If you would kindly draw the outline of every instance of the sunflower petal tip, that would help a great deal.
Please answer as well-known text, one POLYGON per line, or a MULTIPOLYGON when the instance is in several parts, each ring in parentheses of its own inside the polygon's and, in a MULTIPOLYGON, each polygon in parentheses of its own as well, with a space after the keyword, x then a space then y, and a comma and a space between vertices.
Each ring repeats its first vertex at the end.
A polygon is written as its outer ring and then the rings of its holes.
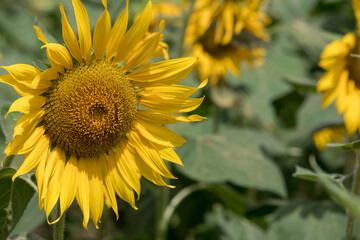
POLYGON ((107 0, 102 0, 102 3, 105 9, 107 9, 107 0))
POLYGON ((166 20, 162 19, 159 24, 159 30, 161 33, 165 25, 165 21, 166 20))

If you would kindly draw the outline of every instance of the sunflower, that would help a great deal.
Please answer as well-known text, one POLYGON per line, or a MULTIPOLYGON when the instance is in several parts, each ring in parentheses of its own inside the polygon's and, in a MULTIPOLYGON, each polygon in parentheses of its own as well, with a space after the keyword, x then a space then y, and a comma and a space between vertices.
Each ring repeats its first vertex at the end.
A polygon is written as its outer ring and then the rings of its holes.
POLYGON ((256 65, 262 65, 264 61, 263 58, 265 54, 265 49, 261 48, 249 49, 250 48, 241 47, 233 43, 225 44, 227 45, 216 44, 214 40, 213 34, 206 34, 199 38, 197 42, 193 43, 191 55, 199 57, 199 63, 200 79, 205 78, 210 78, 212 86, 216 86, 219 81, 224 81, 226 78, 227 72, 229 72, 235 76, 240 76, 240 64, 245 60, 250 68, 256 65))
MULTIPOLYGON (((349 135, 353 134, 360 126, 360 96, 359 92, 360 88, 360 76, 358 68, 360 65, 360 60, 359 56, 360 52, 360 41, 359 37, 360 31, 358 27, 357 34, 347 33, 342 39, 333 41, 325 47, 321 55, 319 66, 326 70, 317 85, 317 92, 324 92, 322 99, 322 107, 324 108, 334 101, 338 114, 344 114, 344 124, 349 135)), ((360 2, 355 0, 353 2, 353 6, 358 23, 360 22, 360 2)))
POLYGON ((319 130, 314 133, 313 138, 314 143, 317 148, 317 149, 321 150, 325 148, 326 148, 327 144, 330 143, 338 143, 343 141, 346 135, 346 130, 344 126, 345 125, 335 125, 337 126, 326 127, 319 130))
POLYGON ((209 29, 213 27, 214 29, 214 39, 215 43, 224 45, 230 43, 234 35, 237 35, 244 31, 253 35, 265 41, 269 41, 269 36, 264 32, 264 28, 271 22, 270 18, 259 10, 259 8, 263 1, 259 0, 248 0, 244 1, 230 0, 196 0, 193 13, 191 15, 189 21, 189 25, 186 30, 187 31, 185 40, 186 44, 190 44, 196 40, 196 38, 204 34, 209 29))
POLYGON ((216 85, 221 80, 225 80, 228 71, 236 76, 240 75, 240 65, 244 60, 251 68, 255 65, 261 65, 264 61, 265 49, 259 45, 269 40, 269 36, 263 31, 266 25, 270 23, 270 19, 263 13, 259 11, 261 1, 255 0, 240 1, 228 0, 196 0, 194 10, 189 19, 189 23, 186 29, 185 44, 188 49, 188 54, 199 57, 200 76, 205 77, 210 77, 212 85, 216 85))
MULTIPOLYGON (((102 1, 105 10, 98 20, 92 38, 87 12, 80 0, 72 0, 78 31, 78 39, 69 24, 62 3, 59 4, 62 26, 62 35, 66 46, 48 42, 38 27, 34 26, 38 39, 43 42, 51 66, 45 72, 31 65, 19 64, 2 67, 9 73, 0 77, 0 81, 12 85, 21 97, 11 105, 7 114, 14 112, 24 113, 17 122, 14 131, 14 138, 5 149, 6 158, 11 155, 24 154, 24 161, 13 177, 14 179, 34 169, 38 187, 39 199, 39 207, 44 208, 47 218, 57 202, 60 207, 60 217, 51 223, 57 222, 75 198, 83 213, 83 224, 86 229, 90 217, 97 228, 102 215, 104 202, 118 215, 116 194, 136 209, 134 191, 140 197, 140 175, 157 185, 170 187, 162 177, 173 178, 162 159, 181 165, 181 161, 172 148, 181 146, 185 142, 183 138, 162 126, 170 123, 199 121, 205 118, 197 115, 183 116, 172 114, 189 112, 197 108, 202 102, 204 98, 188 98, 199 89, 175 84, 189 74, 198 60, 193 57, 174 59, 144 65, 153 54, 159 42, 164 23, 160 22, 160 31, 143 41, 143 37, 148 30, 151 17, 152 3, 148 3, 140 17, 127 32, 128 10, 128 2, 112 28, 106 0, 102 1)), ((205 85, 207 81, 203 81, 199 88, 205 85)))

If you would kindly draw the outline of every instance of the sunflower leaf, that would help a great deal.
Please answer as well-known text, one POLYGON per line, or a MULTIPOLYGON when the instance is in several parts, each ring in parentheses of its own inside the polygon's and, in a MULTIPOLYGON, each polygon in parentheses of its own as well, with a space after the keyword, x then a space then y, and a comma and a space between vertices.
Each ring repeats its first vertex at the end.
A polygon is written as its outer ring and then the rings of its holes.
POLYGON ((219 134, 194 136, 177 151, 183 161, 184 167, 177 168, 187 176, 196 180, 203 181, 209 183, 222 183, 228 181, 241 186, 272 192, 284 197, 287 195, 283 178, 279 168, 271 159, 269 159, 263 150, 265 149, 271 153, 280 154, 284 154, 285 148, 280 141, 265 131, 250 129, 241 129, 227 128, 223 127, 219 134))
MULTIPOLYGON (((338 206, 331 202, 327 201, 317 201, 302 199, 298 199, 290 202, 281 207, 273 214, 268 219, 269 224, 268 233, 269 239, 284 240, 290 239, 293 240, 310 240, 314 239, 319 240, 336 240, 343 239, 346 225, 346 215, 338 206)), ((355 235, 359 236, 358 233, 355 235)))
MULTIPOLYGON (((308 169, 300 167, 301 166, 296 166, 296 169, 294 175, 293 173, 293 177, 295 177, 301 179, 317 182, 320 182, 320 178, 319 178, 318 174, 308 169)), ((341 187, 343 182, 343 181, 349 177, 351 175, 335 174, 327 174, 323 173, 323 175, 330 179, 332 181, 338 183, 341 187)))
POLYGON ((358 141, 354 141, 350 143, 328 143, 327 146, 328 147, 336 148, 344 150, 352 150, 359 149, 360 147, 360 140, 356 140, 358 141))
POLYGON ((19 177, 12 183, 12 177, 16 171, 11 168, 8 168, 0 170, 0 188, 2 193, 0 200, 0 239, 6 239, 17 224, 21 218, 30 200, 34 194, 35 190, 27 181, 19 177))
POLYGON ((206 225, 201 225, 197 228, 197 232, 196 237, 200 239, 242 239, 255 240, 259 239, 266 240, 268 239, 266 235, 262 229, 255 224, 244 218, 239 216, 228 210, 223 208, 221 205, 214 205, 214 209, 210 212, 205 215, 205 221, 206 225))

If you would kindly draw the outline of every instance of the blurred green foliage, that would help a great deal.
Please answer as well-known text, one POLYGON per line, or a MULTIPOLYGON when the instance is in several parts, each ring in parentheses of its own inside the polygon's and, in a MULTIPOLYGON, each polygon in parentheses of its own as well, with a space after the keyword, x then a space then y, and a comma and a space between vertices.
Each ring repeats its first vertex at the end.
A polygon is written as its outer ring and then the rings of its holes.
MULTIPOLYGON (((339 240, 345 235, 346 211, 330 200, 328 193, 347 207, 359 206, 357 198, 342 190, 349 185, 349 175, 353 167, 353 154, 332 149, 318 151, 313 144, 312 133, 323 126, 342 123, 342 117, 337 115, 333 105, 325 110, 320 107, 321 96, 315 92, 316 82, 323 72, 317 65, 321 51, 330 42, 355 29, 355 20, 350 1, 334 0, 268 0, 263 10, 272 18, 272 25, 267 29, 271 37, 264 65, 253 69, 242 66, 242 74, 239 78, 229 75, 229 82, 217 90, 205 89, 206 101, 196 112, 209 118, 204 122, 192 124, 176 124, 170 128, 187 138, 188 142, 177 150, 185 166, 172 169, 178 179, 170 182, 177 187, 173 190, 164 189, 142 180, 143 187, 136 211, 119 200, 119 220, 115 222, 115 215, 105 208, 99 231, 89 224, 89 230, 82 229, 82 212, 75 203, 68 211, 65 239, 105 239, 118 240, 127 239, 146 240, 155 239, 157 224, 162 216, 156 211, 160 197, 169 202, 165 209, 173 212, 166 224, 166 238, 174 240, 192 239, 305 240, 339 240), (337 174, 328 174, 310 171, 309 158, 314 157, 323 170, 337 174)), ((32 26, 39 25, 49 40, 62 43, 60 15, 57 1, 37 0, 0 0, 0 53, 4 56, 0 60, 0 66, 21 63, 40 65, 47 60, 32 26)), ((44 213, 37 208, 37 194, 28 176, 18 178, 12 186, 10 178, 14 171, 9 167, 18 168, 24 158, 17 156, 5 161, 4 169, 0 171, 0 221, 5 221, 1 226, 0 239, 4 239, 11 233, 11 239, 51 239, 51 227, 46 224, 44 213), (22 191, 21 197, 16 197, 17 191, 22 191), (20 183, 24 189, 15 189, 20 183), (9 199, 9 194, 13 194, 13 199, 9 199), (9 215, 10 207, 13 212, 9 215)), ((11 87, 0 83, 0 159, 4 157, 3 151, 12 137, 14 124, 20 115, 12 113, 5 120, 4 115, 12 102, 19 97, 11 87)), ((92 29, 103 10, 100 0, 84 0, 92 29)), ((179 31, 178 27, 166 26, 164 32, 165 40, 170 46, 169 53, 172 58, 176 50, 179 31)), ((109 11, 113 22, 124 7, 126 1, 108 0, 109 11)), ((130 13, 132 17, 144 7, 146 1, 130 1, 130 13)), ((63 2, 71 26, 76 26, 70 0, 63 2)), ((191 75, 183 83, 192 86, 197 85, 196 75, 191 75)))

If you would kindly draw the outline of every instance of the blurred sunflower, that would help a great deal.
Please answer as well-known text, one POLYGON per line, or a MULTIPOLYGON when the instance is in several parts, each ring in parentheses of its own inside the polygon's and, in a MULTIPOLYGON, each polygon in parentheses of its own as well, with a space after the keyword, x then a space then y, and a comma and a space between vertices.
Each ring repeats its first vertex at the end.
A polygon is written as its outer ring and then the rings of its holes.
POLYGON ((229 0, 196 0, 195 3, 194 10, 190 17, 185 40, 188 45, 195 41, 200 36, 204 34, 208 29, 213 28, 214 34, 214 43, 225 45, 232 41, 234 35, 237 35, 244 31, 251 34, 256 37, 266 41, 270 40, 269 36, 264 32, 264 28, 271 23, 270 18, 259 10, 259 8, 263 1, 261 0, 247 0, 243 1, 229 0))
POLYGON ((208 33, 200 37, 197 42, 196 41, 192 47, 192 55, 197 56, 199 59, 200 79, 207 78, 211 78, 211 85, 217 85, 219 81, 225 81, 227 72, 229 72, 235 76, 240 76, 240 65, 242 61, 246 61, 249 67, 263 64, 263 57, 265 54, 265 49, 261 48, 251 49, 241 47, 233 43, 225 44, 227 45, 216 44, 214 40, 213 34, 208 33))
POLYGON ((228 71, 236 76, 240 76, 240 62, 245 61, 251 66, 262 64, 265 53, 265 49, 259 46, 269 40, 269 36, 264 32, 264 27, 270 23, 270 19, 263 13, 258 10, 262 1, 258 0, 235 1, 233 0, 196 0, 194 10, 189 19, 189 23, 186 31, 185 44, 190 50, 190 55, 199 57, 199 64, 201 77, 210 77, 212 85, 216 85, 219 80, 225 80, 228 71))
MULTIPOLYGON (((78 29, 79 41, 70 26, 61 3, 59 4, 61 15, 63 38, 66 46, 48 42, 38 27, 34 27, 38 37, 44 44, 51 67, 44 71, 30 65, 18 64, 3 67, 9 74, 0 77, 0 81, 12 85, 21 97, 10 106, 8 113, 22 111, 23 115, 18 121, 14 130, 14 138, 5 149, 6 157, 17 154, 25 154, 24 162, 17 171, 13 179, 34 169, 38 187, 39 199, 39 207, 44 208, 47 218, 58 201, 60 205, 60 217, 52 223, 57 222, 76 197, 83 214, 83 224, 86 229, 90 217, 97 228, 102 215, 104 200, 108 206, 112 208, 118 217, 116 194, 135 208, 134 190, 140 197, 140 181, 138 177, 143 176, 155 184, 168 187, 162 177, 173 178, 162 159, 182 165, 181 161, 173 149, 182 145, 186 140, 161 125, 170 123, 199 121, 205 118, 197 115, 185 117, 171 114, 192 111, 200 105, 204 98, 188 99, 198 88, 175 85, 191 72, 197 60, 191 57, 163 61, 142 66, 156 50, 165 23, 160 21, 160 31, 143 41, 143 37, 148 30, 151 18, 152 5, 150 1, 139 18, 127 32, 128 10, 128 0, 126 7, 112 27, 106 0, 102 0, 105 10, 98 20, 92 38, 87 12, 80 0, 72 0, 78 29)), ((205 80, 199 88, 205 85, 205 80)))
POLYGON ((360 1, 356 0, 353 0, 353 6, 358 25, 357 34, 347 33, 342 39, 333 41, 325 47, 321 55, 319 66, 326 70, 326 71, 318 82, 317 89, 318 92, 323 92, 322 105, 323 108, 327 107, 334 100, 338 114, 344 114, 344 121, 347 132, 350 135, 354 133, 360 126, 360 73, 358 69, 360 62, 359 53, 360 55, 360 41, 359 37, 360 33, 360 1))
POLYGON ((336 126, 326 127, 314 133, 313 138, 314 143, 316 147, 320 150, 326 148, 327 144, 330 143, 338 143, 344 140, 344 138, 346 134, 346 130, 344 126, 342 125, 338 125, 336 126))

